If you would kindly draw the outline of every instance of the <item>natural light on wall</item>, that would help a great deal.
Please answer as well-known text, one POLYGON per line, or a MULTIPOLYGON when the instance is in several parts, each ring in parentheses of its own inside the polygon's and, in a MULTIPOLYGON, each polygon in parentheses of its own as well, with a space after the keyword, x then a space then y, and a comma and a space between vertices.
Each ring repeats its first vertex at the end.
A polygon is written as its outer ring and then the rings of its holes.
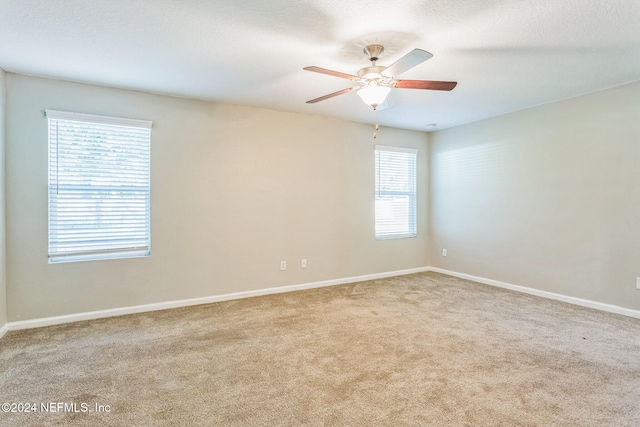
POLYGON ((417 149, 383 146, 375 146, 375 235, 377 239, 386 239, 415 237, 417 233, 416 190, 416 165, 417 149))

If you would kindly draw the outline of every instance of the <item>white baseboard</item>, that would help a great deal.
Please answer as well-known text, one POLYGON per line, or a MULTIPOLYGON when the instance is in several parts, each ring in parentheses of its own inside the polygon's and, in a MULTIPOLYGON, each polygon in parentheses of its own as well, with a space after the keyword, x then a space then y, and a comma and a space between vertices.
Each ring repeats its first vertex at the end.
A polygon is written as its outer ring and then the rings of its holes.
POLYGON ((429 271, 429 267, 416 268, 380 273, 301 284, 219 295, 149 304, 80 313, 20 321, 10 322, 0 330, 0 337, 9 330, 17 330, 41 327, 116 316, 153 311, 211 303, 246 298, 330 286, 378 279, 415 273, 429 271))
POLYGON ((6 324, 1 328, 0 329, 0 338, 2 338, 9 330, 9 326, 10 325, 6 324))
POLYGON ((116 316, 212 303, 259 296, 303 290, 378 279, 429 271, 440 273, 484 284, 578 305, 635 318, 640 318, 640 311, 603 303, 563 295, 507 283, 485 278, 434 267, 417 268, 380 273, 293 285, 203 297, 102 310, 21 321, 9 322, 0 329, 0 338, 9 331, 41 327, 116 316))
POLYGON ((581 306, 640 319, 640 311, 609 304, 578 298, 555 293, 498 281, 481 277, 456 272, 435 267, 429 267, 428 271, 432 271, 484 284, 520 292, 581 306))

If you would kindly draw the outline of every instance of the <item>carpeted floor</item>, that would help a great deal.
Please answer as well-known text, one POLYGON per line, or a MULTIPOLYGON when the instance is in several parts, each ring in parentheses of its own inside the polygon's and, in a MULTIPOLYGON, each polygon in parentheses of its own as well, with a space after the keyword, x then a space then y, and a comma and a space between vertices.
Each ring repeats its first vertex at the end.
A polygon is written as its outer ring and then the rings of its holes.
POLYGON ((434 273, 422 273, 380 280, 162 311, 8 333, 0 342, 0 402, 36 403, 35 413, 0 413, 1 426, 60 425, 105 426, 303 426, 640 426, 640 320, 610 314, 504 290, 434 273), (96 413, 96 403, 106 411, 96 413))

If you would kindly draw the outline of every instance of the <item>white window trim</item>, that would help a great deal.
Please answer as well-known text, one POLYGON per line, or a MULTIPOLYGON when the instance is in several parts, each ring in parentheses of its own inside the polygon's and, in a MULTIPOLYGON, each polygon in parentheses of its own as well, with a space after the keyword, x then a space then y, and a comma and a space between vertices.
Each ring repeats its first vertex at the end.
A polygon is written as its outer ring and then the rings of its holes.
MULTIPOLYGON (((125 258, 144 257, 149 256, 151 248, 150 219, 150 131, 152 127, 151 121, 104 116, 55 110, 45 110, 44 115, 48 120, 48 127, 50 131, 51 120, 60 120, 91 123, 96 125, 121 126, 149 130, 148 162, 146 172, 147 189, 145 202, 146 230, 144 245, 116 248, 106 248, 65 253, 61 252, 51 253, 51 228, 49 232, 49 263, 125 258)), ((48 195, 50 210, 52 201, 57 200, 57 196, 52 197, 52 163, 55 159, 55 166, 59 168, 57 158, 59 139, 55 136, 55 147, 56 159, 52 158, 52 138, 50 134, 48 138, 49 156, 48 165, 49 186, 48 195)), ((51 211, 49 211, 49 229, 52 221, 51 211)), ((56 186, 58 173, 56 169, 54 181, 56 186)))
POLYGON ((405 147, 389 146, 375 145, 374 147, 375 151, 382 151, 401 152, 413 154, 417 155, 417 154, 419 150, 417 149, 405 147))
MULTIPOLYGON (((417 237, 417 176, 415 176, 416 182, 415 180, 412 202, 413 216, 412 220, 413 230, 408 233, 384 234, 378 234, 377 226, 376 224, 375 236, 376 240, 384 240, 408 238, 413 238, 417 237)), ((416 156, 414 173, 417 175, 417 157, 418 149, 404 147, 392 146, 374 145, 374 153, 378 151, 385 152, 395 152, 412 154, 416 156)), ((375 179, 376 195, 375 193, 376 200, 378 197, 378 183, 379 177, 376 173, 375 179)), ((377 212, 375 215, 374 222, 377 222, 377 212)))
POLYGON ((152 121, 124 118, 106 116, 71 112, 47 109, 44 116, 48 119, 58 119, 96 123, 114 125, 137 127, 151 129, 152 127, 152 121))

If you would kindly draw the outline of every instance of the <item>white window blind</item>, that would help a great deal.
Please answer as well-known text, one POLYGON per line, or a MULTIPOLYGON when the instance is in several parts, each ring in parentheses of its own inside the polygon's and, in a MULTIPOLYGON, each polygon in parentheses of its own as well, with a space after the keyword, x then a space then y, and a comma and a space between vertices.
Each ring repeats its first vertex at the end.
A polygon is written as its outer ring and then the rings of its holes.
POLYGON ((150 252, 150 142, 151 122, 58 111, 45 110, 48 121, 49 157, 48 217, 49 231, 49 261, 53 262, 124 257, 147 256, 150 252))
POLYGON ((417 233, 416 218, 416 165, 417 149, 383 146, 375 146, 375 235, 377 239, 385 239, 415 237, 417 233))

